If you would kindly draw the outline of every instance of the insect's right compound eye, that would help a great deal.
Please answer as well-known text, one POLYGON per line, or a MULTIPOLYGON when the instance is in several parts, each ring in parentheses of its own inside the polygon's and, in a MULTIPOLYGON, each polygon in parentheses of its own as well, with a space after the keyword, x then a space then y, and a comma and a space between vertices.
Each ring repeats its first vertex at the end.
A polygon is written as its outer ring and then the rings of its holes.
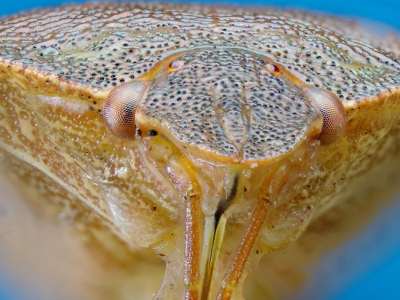
POLYGON ((135 118, 135 114, 137 107, 145 92, 148 86, 148 83, 143 81, 132 82, 126 83, 114 89, 109 95, 104 106, 103 113, 105 121, 110 130, 117 136, 126 139, 133 139, 136 133, 135 118))

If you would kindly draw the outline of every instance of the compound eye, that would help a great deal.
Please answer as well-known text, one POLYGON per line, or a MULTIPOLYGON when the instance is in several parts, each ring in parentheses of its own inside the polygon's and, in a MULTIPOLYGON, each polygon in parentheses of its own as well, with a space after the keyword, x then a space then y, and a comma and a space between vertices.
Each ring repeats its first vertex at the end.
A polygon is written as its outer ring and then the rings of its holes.
POLYGON ((135 118, 135 114, 137 107, 146 91, 149 83, 142 81, 137 81, 135 82, 129 82, 117 87, 113 90, 112 90, 107 99, 104 106, 103 113, 105 121, 109 129, 117 136, 126 139, 133 139, 136 133, 135 118))
POLYGON ((181 60, 177 60, 172 62, 168 65, 167 70, 169 72, 174 72, 179 70, 182 69, 185 64, 184 65, 184 61, 181 60))
POLYGON ((281 72, 278 66, 277 66, 273 64, 266 64, 265 66, 266 70, 275 75, 280 75, 281 73, 281 72))
POLYGON ((342 103, 338 97, 331 93, 322 89, 308 87, 304 89, 305 93, 308 99, 318 108, 322 115, 323 119, 323 125, 322 130, 320 134, 320 144, 323 146, 328 145, 334 142, 342 136, 345 130, 346 122, 345 116, 346 116, 344 107, 342 103))

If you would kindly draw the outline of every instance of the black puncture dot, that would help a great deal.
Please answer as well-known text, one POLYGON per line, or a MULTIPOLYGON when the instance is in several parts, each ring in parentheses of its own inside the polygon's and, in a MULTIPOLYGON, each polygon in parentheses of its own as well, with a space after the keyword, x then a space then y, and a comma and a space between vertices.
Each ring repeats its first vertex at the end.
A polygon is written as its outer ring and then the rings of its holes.
POLYGON ((155 136, 159 133, 155 130, 149 130, 148 132, 148 136, 155 136))
POLYGON ((141 130, 138 128, 136 128, 136 134, 140 136, 142 136, 141 130))

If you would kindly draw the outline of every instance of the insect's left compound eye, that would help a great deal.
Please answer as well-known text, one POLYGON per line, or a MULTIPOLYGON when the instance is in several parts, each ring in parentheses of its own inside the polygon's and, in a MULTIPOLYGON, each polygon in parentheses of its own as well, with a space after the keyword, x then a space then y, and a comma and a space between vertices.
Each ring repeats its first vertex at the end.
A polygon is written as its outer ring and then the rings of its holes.
POLYGON ((110 130, 117 136, 126 139, 134 139, 136 131, 135 122, 135 114, 137 107, 146 91, 149 83, 142 81, 137 81, 126 83, 114 89, 109 95, 105 103, 103 113, 105 121, 110 130))
POLYGON ((182 69, 185 64, 184 65, 184 61, 181 60, 177 60, 172 62, 168 65, 167 70, 169 72, 174 72, 179 70, 182 69))
POLYGON ((317 106, 323 117, 323 125, 322 130, 320 134, 320 142, 322 146, 331 144, 340 138, 343 134, 345 130, 346 124, 346 115, 345 110, 343 104, 337 96, 332 93, 322 89, 311 87, 307 87, 303 89, 307 98, 315 105, 317 106))

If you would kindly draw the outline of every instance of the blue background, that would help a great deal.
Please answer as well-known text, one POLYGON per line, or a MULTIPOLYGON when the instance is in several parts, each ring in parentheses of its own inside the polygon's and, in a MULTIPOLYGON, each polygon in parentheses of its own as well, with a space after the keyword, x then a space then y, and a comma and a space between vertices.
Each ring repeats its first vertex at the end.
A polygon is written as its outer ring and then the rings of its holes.
MULTIPOLYGON (((195 1, 180 0, 186 2, 219 3, 249 5, 253 4, 262 5, 270 5, 290 7, 297 7, 315 10, 330 12, 334 14, 356 16, 379 21, 400 29, 400 0, 337 0, 335 1, 327 0, 245 0, 203 1, 199 0, 195 1)), ((21 0, 17 1, 3 0, 0 6, 0 15, 9 14, 24 10, 31 8, 50 6, 71 2, 88 2, 79 0, 71 1, 43 0, 21 0)), ((177 2, 175 1, 167 1, 170 2, 177 2)))
MULTIPOLYGON (((352 300, 361 299, 365 300, 374 299, 400 299, 400 240, 398 231, 399 223, 398 222, 388 226, 397 227, 390 233, 392 240, 390 243, 382 245, 368 254, 374 257, 371 262, 363 271, 362 275, 348 282, 342 284, 340 288, 332 292, 330 297, 325 296, 328 300, 352 300)), ((225 3, 247 5, 257 4, 258 5, 271 5, 289 7, 296 7, 322 11, 340 15, 354 16, 373 20, 388 24, 400 30, 400 0, 365 0, 361 1, 343 0, 332 1, 324 0, 312 0, 302 1, 288 0, 274 1, 245 0, 241 1, 219 1, 219 3, 225 3)), ((46 0, 22 0, 18 1, 3 1, 0 5, 0 16, 38 7, 52 6, 63 3, 67 3, 67 1, 46 0)), ((0 300, 10 300, 18 299, 22 296, 14 293, 17 291, 11 291, 6 289, 12 283, 0 275, 0 300)), ((348 248, 360 246, 363 242, 363 236, 348 242, 340 251, 344 251, 348 248)), ((384 219, 388 219, 387 214, 392 214, 392 219, 400 219, 398 200, 396 205, 397 209, 388 209, 388 212, 382 214, 384 219)), ((382 226, 375 222, 369 225, 364 234, 366 235, 377 226, 382 226)), ((364 247, 365 252, 371 251, 368 247, 364 247)))

